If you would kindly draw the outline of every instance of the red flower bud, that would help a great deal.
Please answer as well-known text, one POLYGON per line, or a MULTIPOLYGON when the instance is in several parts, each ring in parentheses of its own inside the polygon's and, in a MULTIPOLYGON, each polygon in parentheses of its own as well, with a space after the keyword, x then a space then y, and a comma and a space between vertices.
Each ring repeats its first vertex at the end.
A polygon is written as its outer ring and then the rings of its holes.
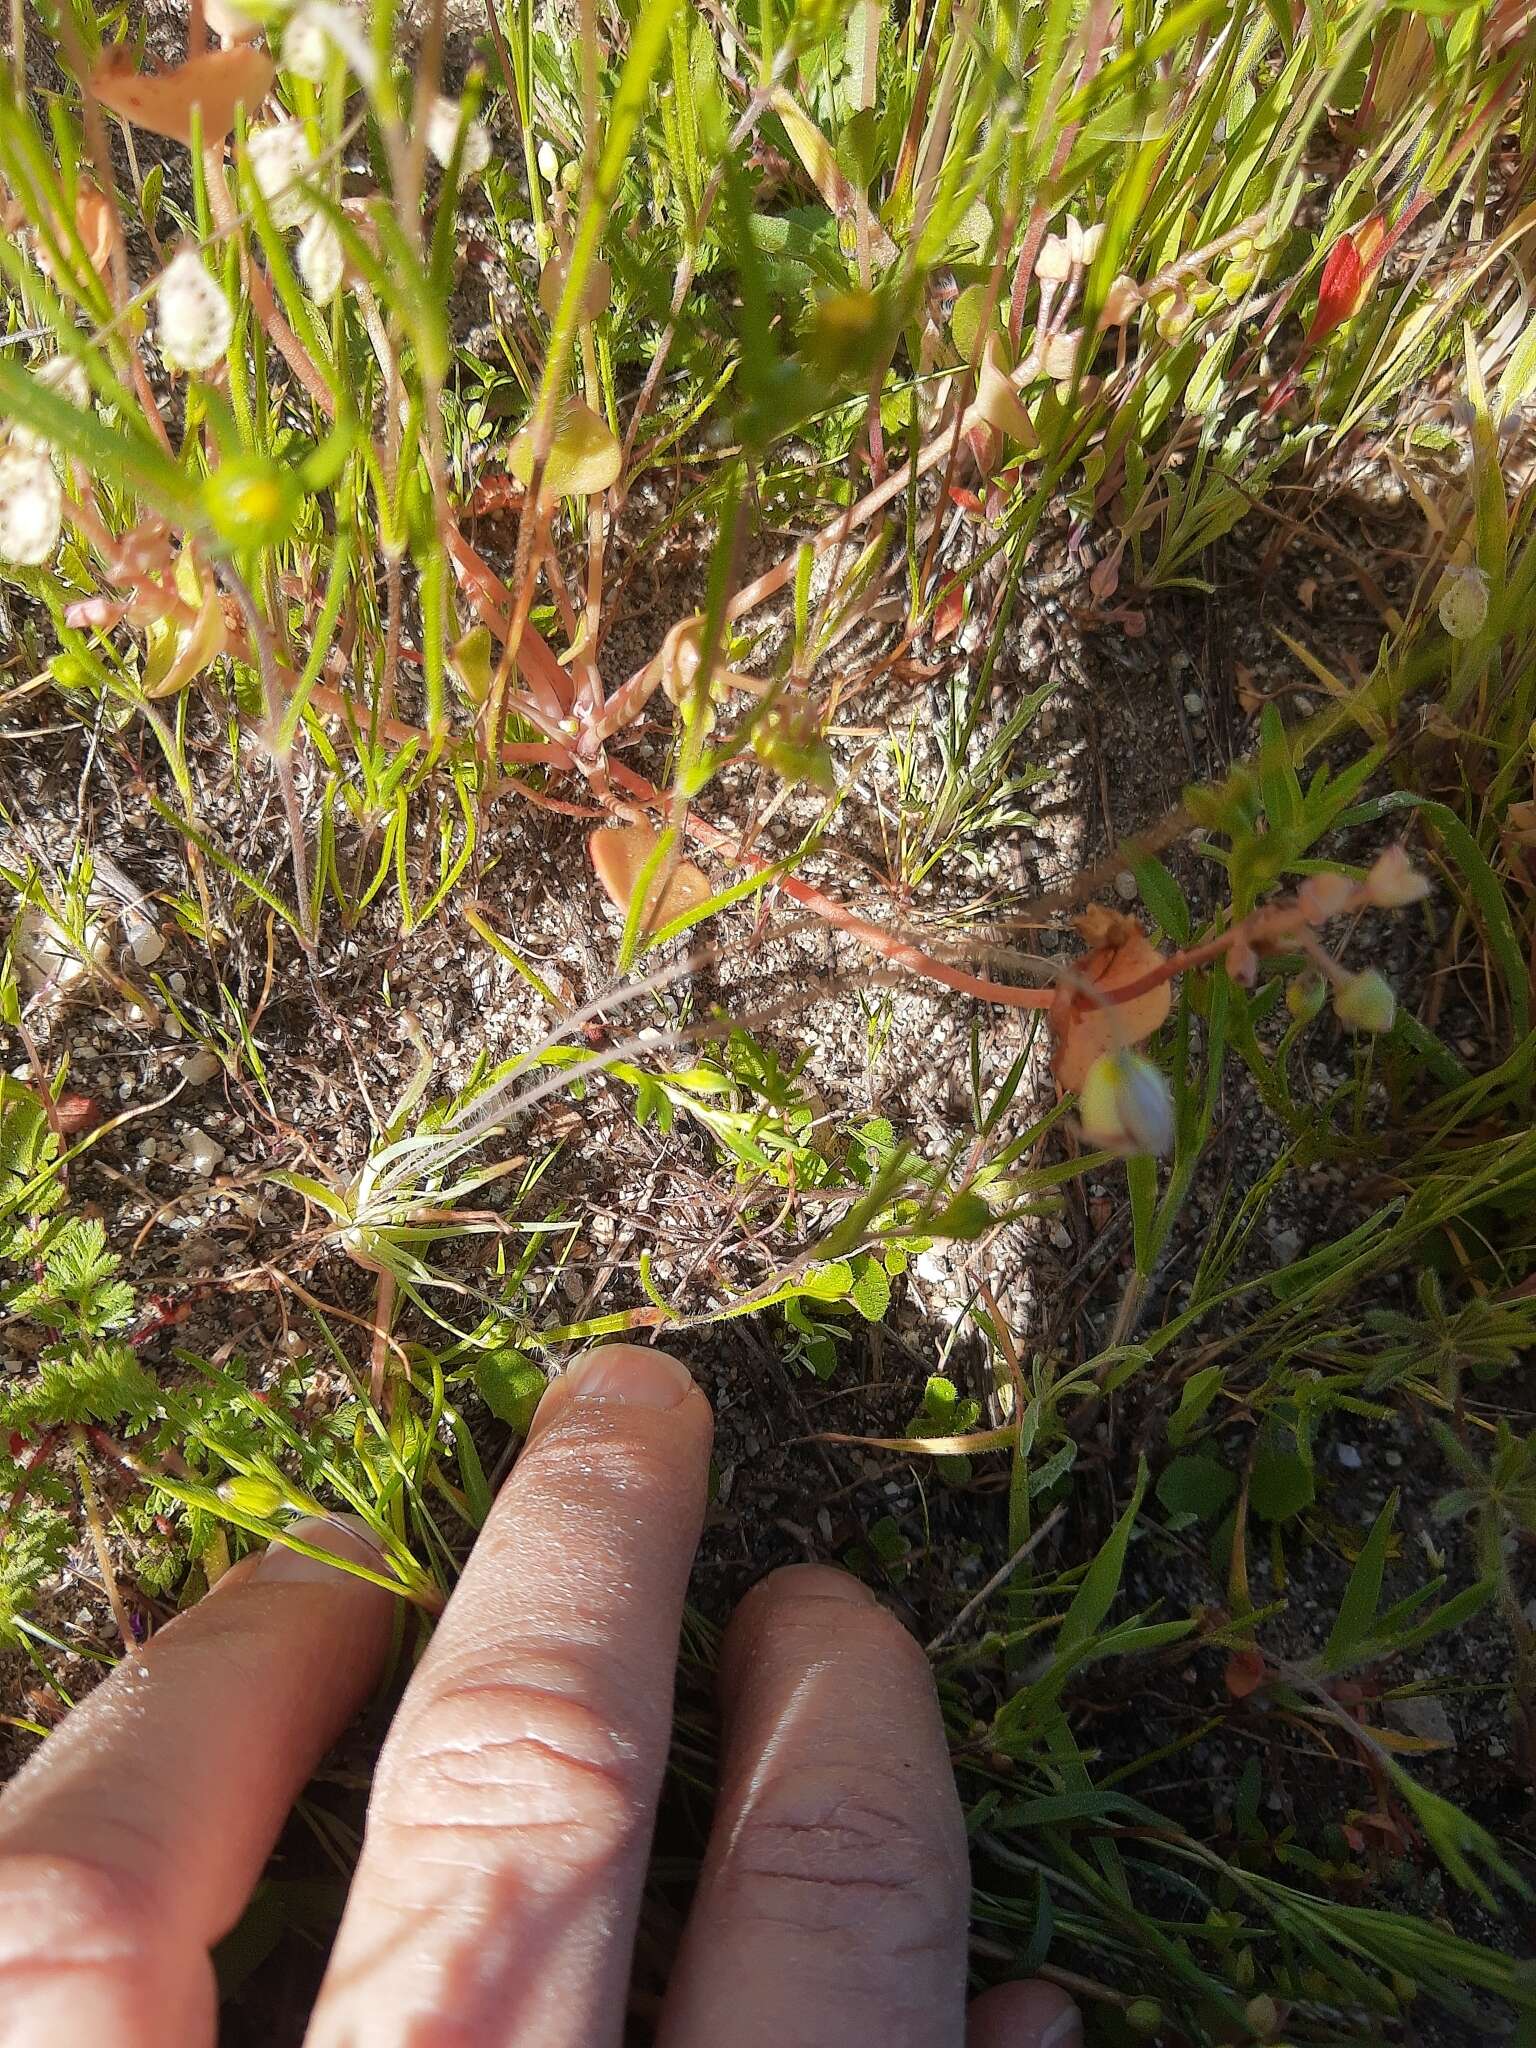
POLYGON ((1360 309, 1374 286, 1386 238, 1384 225, 1380 217, 1372 216, 1355 231, 1343 233, 1328 254, 1321 277, 1317 307, 1306 337, 1306 345, 1312 348, 1360 309))

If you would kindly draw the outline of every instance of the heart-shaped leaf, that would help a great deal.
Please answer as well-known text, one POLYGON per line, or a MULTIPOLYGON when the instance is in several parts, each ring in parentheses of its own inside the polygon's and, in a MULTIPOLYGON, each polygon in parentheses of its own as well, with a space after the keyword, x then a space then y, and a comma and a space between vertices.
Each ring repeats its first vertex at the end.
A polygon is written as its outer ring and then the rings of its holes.
MULTIPOLYGON (((591 834, 588 844, 593 867, 608 896, 627 915, 642 871, 656 850, 660 836, 647 824, 602 827, 591 834)), ((646 930, 658 928, 707 902, 712 892, 707 878, 695 864, 680 860, 667 876, 660 870, 650 883, 643 925, 646 930)))
MULTIPOLYGON (((543 475, 542 496, 547 499, 600 493, 610 487, 620 474, 621 446, 601 416, 580 401, 573 401, 562 410, 543 475)), ((532 425, 521 430, 512 442, 508 459, 513 476, 526 488, 531 486, 534 469, 532 425)))
POLYGON ((1171 989, 1166 979, 1125 1002, 1105 1003, 1100 997, 1135 984, 1162 967, 1162 957, 1135 919, 1096 905, 1079 920, 1079 928, 1093 944, 1089 954, 1072 964, 1076 984, 1065 984, 1050 1015, 1058 1039, 1052 1067, 1062 1090, 1080 1091, 1091 1067, 1106 1053, 1140 1044, 1165 1021, 1171 1006, 1171 989))

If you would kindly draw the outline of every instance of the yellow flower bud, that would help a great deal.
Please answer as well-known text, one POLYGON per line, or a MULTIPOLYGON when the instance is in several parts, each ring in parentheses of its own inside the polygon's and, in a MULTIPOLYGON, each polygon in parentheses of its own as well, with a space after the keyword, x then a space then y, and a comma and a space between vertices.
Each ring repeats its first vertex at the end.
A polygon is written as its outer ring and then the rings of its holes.
POLYGON ((220 1498, 232 1507, 249 1516, 263 1518, 271 1516, 285 1505, 285 1495, 273 1482, 251 1475, 239 1475, 222 1481, 217 1490, 220 1498))
POLYGON ((1089 1145, 1121 1154, 1165 1154, 1173 1148, 1174 1116, 1171 1091, 1161 1070, 1142 1055, 1127 1049, 1105 1054, 1091 1065, 1079 1095, 1078 1108, 1082 1134, 1089 1145))

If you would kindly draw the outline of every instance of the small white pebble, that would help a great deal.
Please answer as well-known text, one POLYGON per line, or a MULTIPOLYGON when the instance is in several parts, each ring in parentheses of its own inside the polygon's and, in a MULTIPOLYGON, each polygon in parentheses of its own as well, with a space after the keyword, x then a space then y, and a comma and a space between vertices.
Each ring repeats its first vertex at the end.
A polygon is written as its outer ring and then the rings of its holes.
POLYGON ((1335 1459, 1340 1466, 1348 1470, 1360 1470, 1363 1462, 1361 1454, 1354 1446, 1338 1442, 1334 1447, 1335 1459))
POLYGON ((147 920, 135 922, 128 942, 134 959, 139 966, 149 966, 158 960, 166 950, 166 942, 155 925, 147 920))
POLYGON ((223 1147, 206 1132, 197 1127, 191 1127, 186 1134, 184 1153, 179 1163, 182 1170, 200 1177, 206 1177, 212 1173, 225 1156, 223 1147))
POLYGON ((1138 885, 1134 874, 1126 869, 1116 874, 1114 886, 1117 894, 1124 902, 1134 901, 1138 893, 1138 885))
POLYGON ((1192 716, 1200 716, 1206 707, 1202 694, 1196 690, 1190 690, 1184 694, 1183 699, 1184 709, 1192 716))
POLYGON ((212 1080, 221 1071, 221 1063, 215 1055, 204 1049, 200 1048, 189 1053, 180 1064, 181 1079, 190 1087, 200 1087, 212 1080))

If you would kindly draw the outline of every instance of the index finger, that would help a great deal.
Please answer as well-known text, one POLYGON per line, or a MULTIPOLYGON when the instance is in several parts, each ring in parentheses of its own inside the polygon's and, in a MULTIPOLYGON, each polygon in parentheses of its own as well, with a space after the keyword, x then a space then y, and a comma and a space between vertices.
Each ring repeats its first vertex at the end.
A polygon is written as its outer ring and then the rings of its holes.
POLYGON ((310 2048, 376 2048, 447 2039, 481 2048, 597 2048, 620 2039, 635 1918, 670 1730, 673 1676, 685 1588, 704 1513, 712 1425, 709 1407, 680 1362, 662 1353, 619 1344, 590 1353, 553 1385, 402 1705, 379 1762, 361 1860, 306 2045, 310 2048))

